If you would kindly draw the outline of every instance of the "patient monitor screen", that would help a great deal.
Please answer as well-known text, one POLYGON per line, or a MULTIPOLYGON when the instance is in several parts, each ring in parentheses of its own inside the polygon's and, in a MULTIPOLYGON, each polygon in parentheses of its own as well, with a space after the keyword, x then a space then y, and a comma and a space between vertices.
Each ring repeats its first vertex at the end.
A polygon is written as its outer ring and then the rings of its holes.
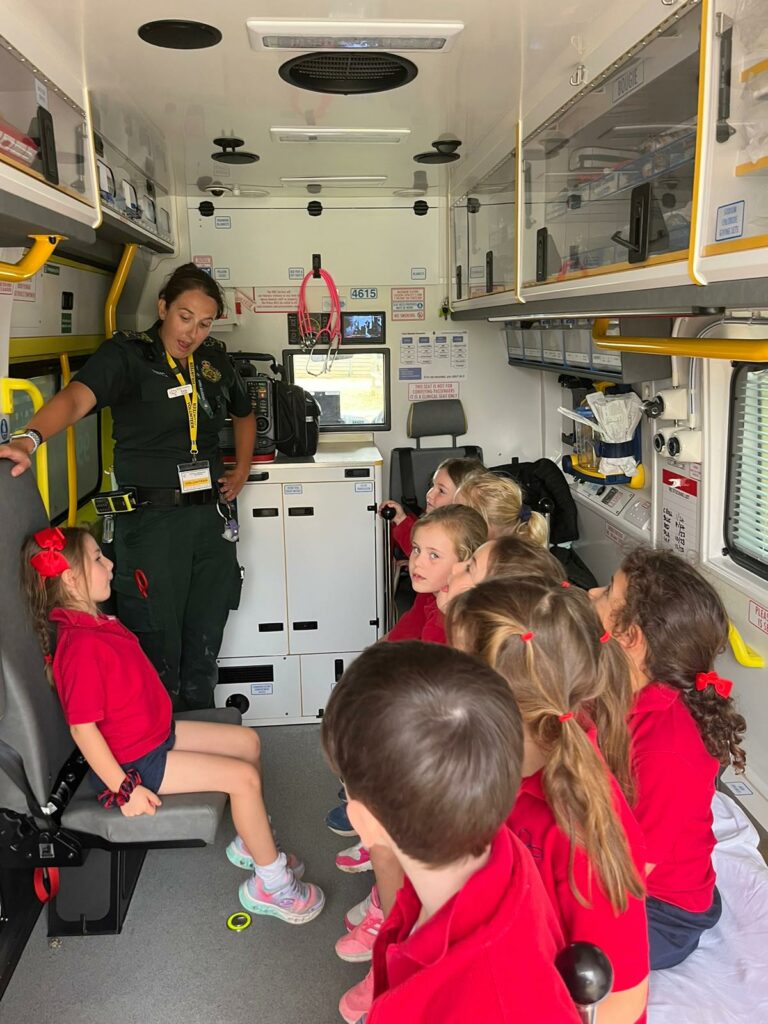
POLYGON ((381 345, 385 344, 385 312, 357 313, 342 312, 342 333, 343 343, 369 343, 381 345))
POLYGON ((293 349, 282 352, 290 381, 314 395, 321 409, 319 424, 321 431, 389 430, 390 423, 389 354, 388 350, 376 351, 368 349, 345 349, 342 344, 329 370, 325 373, 327 349, 317 350, 310 354, 293 349))

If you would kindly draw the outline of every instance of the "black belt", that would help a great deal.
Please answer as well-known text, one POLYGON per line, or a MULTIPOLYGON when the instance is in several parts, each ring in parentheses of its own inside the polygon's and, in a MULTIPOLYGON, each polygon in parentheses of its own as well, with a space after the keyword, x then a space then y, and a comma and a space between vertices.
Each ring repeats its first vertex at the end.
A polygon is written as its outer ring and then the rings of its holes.
POLYGON ((149 505, 155 507, 181 507, 191 505, 203 505, 212 504, 217 501, 217 494, 212 488, 183 494, 178 489, 166 488, 151 488, 135 487, 139 506, 149 505))

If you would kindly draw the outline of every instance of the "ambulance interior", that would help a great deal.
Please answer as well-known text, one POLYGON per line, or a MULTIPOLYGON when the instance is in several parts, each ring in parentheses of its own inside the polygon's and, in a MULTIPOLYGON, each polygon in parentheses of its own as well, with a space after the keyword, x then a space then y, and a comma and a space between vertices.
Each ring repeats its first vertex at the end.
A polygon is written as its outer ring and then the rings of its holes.
MULTIPOLYGON (((0 22, 0 443, 19 430, 115 330, 144 330, 155 321, 157 293, 174 266, 193 260, 223 287, 228 309, 211 332, 234 354, 268 354, 321 404, 320 443, 314 460, 264 456, 238 501, 244 594, 225 631, 216 701, 260 729, 280 833, 312 854, 312 870, 329 896, 325 913, 307 929, 226 928, 233 906, 232 869, 223 856, 226 829, 193 845, 142 838, 140 854, 102 842, 99 885, 77 883, 78 868, 62 866, 59 896, 36 896, 12 826, 0 826, 0 1020, 62 1024, 137 1020, 336 1021, 338 997, 361 973, 332 954, 344 908, 366 895, 365 877, 339 876, 332 859, 343 843, 322 825, 338 788, 319 751, 319 717, 333 685, 354 656, 383 635, 391 606, 382 523, 370 509, 389 496, 394 449, 479 445, 486 467, 550 459, 562 469, 577 512, 578 537, 566 542, 602 586, 636 544, 669 548, 698 565, 722 596, 731 622, 730 645, 718 664, 748 722, 746 774, 723 773, 715 860, 727 914, 687 963, 651 977, 650 1024, 768 1020, 768 892, 764 861, 768 821, 768 464, 768 9, 763 0, 482 0, 415 6, 401 0, 225 4, 4 0, 0 22), (333 311, 333 297, 313 266, 332 275, 344 324, 337 353, 308 345, 297 317, 301 283, 315 331, 333 311), (614 435, 594 407, 617 393, 627 397, 614 435), (408 433, 415 403, 430 406, 424 437, 408 433), (253 623, 290 622, 286 631, 256 630, 253 623)), ((92 497, 109 489, 112 446, 109 413, 95 413, 41 449, 35 475, 52 524, 93 521, 92 497)), ((15 603, 8 573, 0 631, 0 738, 13 747, 18 723, 5 689, 13 658, 4 604, 15 603)), ((27 800, 0 758, 0 806, 27 815, 27 800)), ((43 777, 28 768, 39 805, 47 803, 43 777)))

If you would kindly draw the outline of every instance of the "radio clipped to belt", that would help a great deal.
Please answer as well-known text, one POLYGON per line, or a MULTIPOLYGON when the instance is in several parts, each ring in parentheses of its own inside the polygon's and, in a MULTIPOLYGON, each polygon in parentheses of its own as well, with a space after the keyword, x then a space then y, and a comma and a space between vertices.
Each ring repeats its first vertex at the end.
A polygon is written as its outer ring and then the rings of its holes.
POLYGON ((135 488, 128 487, 98 494, 92 501, 93 506, 97 515, 103 518, 102 543, 108 544, 114 540, 114 519, 115 515, 133 512, 137 510, 139 505, 135 488))

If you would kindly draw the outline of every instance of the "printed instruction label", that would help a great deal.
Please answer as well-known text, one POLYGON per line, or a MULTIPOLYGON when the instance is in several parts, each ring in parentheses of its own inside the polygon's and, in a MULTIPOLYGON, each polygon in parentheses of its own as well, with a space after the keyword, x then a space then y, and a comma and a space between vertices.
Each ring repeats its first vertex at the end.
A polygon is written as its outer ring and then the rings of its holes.
POLYGON ((24 281, 16 282, 14 292, 14 298, 19 301, 35 302, 36 298, 36 291, 38 274, 24 281))
POLYGON ((632 546, 633 542, 627 535, 610 523, 605 523, 605 532, 608 538, 621 550, 627 550, 632 546))
POLYGON ((194 264, 200 269, 204 270, 210 274, 212 272, 213 264, 213 258, 209 255, 193 255, 192 259, 194 264))
POLYGON ((663 468, 662 475, 661 545, 694 562, 698 560, 699 548, 698 481, 691 477, 663 468))
POLYGON ((226 267, 218 267, 213 269, 213 277, 218 280, 230 281, 230 269, 226 267))
POLYGON ((391 288, 392 321, 423 321, 425 317, 425 288, 391 288))
POLYGON ((373 484, 372 480, 367 482, 359 482, 355 483, 354 489, 356 493, 369 493, 373 491, 373 484))
POLYGON ((426 280, 427 275, 427 271, 425 267, 413 267, 410 271, 411 280, 426 280))
POLYGON ((303 267, 288 267, 288 279, 302 281, 305 275, 305 271, 303 267))
POLYGON ((285 484, 283 488, 283 493, 286 495, 299 495, 303 494, 303 485, 299 484, 285 484))
POLYGON ((295 312, 298 304, 299 289, 285 286, 279 287, 257 288, 235 288, 235 301, 239 301, 243 307, 255 314, 283 312, 295 312))
POLYGON ((745 202, 744 200, 721 206, 717 209, 715 238, 716 242, 743 237, 743 232, 745 209, 745 202))
POLYGON ((460 397, 460 386, 458 382, 449 382, 430 381, 428 382, 408 383, 408 401, 425 401, 447 399, 455 399, 460 397))
POLYGON ((622 100, 628 95, 641 87, 644 83, 644 63, 640 61, 619 74, 611 83, 611 92, 612 104, 616 104, 622 100))
POLYGON ((272 696, 274 693, 274 683, 252 683, 250 686, 250 692, 251 696, 272 696))
POLYGON ((766 635, 768 635, 768 609, 754 601, 750 599, 748 615, 749 622, 766 635))
POLYGON ((46 85, 35 77, 34 81, 35 97, 37 104, 47 110, 48 108, 48 90, 46 85))
POLYGON ((231 216, 225 215, 220 216, 214 216, 214 227, 217 229, 231 229, 231 216))
POLYGON ((753 791, 744 781, 735 781, 733 782, 726 782, 725 784, 732 793, 737 796, 753 796, 753 791))
POLYGON ((403 381, 453 381, 466 380, 468 372, 468 341, 466 332, 457 332, 453 334, 402 335, 400 345, 400 366, 398 380, 403 381))

